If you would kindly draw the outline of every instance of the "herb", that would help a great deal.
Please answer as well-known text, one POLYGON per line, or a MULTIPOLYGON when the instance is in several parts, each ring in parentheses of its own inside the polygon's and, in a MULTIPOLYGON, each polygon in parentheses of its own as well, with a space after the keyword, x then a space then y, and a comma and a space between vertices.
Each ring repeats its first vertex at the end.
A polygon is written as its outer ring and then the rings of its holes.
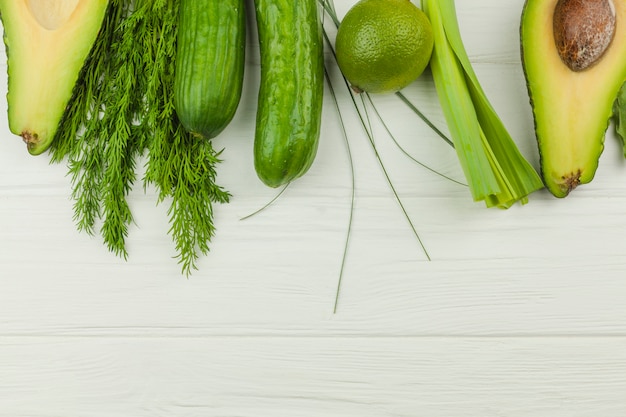
POLYGON ((220 160, 210 141, 200 140, 187 133, 176 117, 173 104, 173 87, 176 47, 177 19, 179 0, 111 0, 101 31, 87 60, 51 150, 53 162, 67 161, 73 186, 74 216, 79 230, 95 235, 96 223, 101 221, 100 233, 109 250, 127 259, 126 241, 129 226, 133 220, 127 197, 137 179, 138 163, 142 157, 146 158, 144 188, 153 185, 157 188, 159 204, 169 199, 169 229, 183 273, 187 275, 195 268, 200 253, 208 254, 210 241, 214 233, 213 202, 228 203, 230 194, 215 184, 216 166, 220 160))

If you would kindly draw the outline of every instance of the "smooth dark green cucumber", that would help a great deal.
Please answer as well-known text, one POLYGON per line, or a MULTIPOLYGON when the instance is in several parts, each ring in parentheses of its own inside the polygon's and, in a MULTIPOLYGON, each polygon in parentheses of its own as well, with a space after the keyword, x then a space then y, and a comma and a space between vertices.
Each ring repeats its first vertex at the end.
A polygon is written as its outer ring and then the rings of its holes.
POLYGON ((245 60, 245 19, 244 0, 180 0, 179 23, 175 72, 174 99, 175 109, 182 124, 187 130, 201 137, 212 138, 218 135, 232 120, 240 101, 243 83, 245 60))
POLYGON ((279 187, 307 173, 315 158, 319 141, 323 98, 324 74, 322 29, 317 0, 254 0, 260 48, 261 74, 256 123, 254 150, 255 169, 260 179, 269 187, 279 187))

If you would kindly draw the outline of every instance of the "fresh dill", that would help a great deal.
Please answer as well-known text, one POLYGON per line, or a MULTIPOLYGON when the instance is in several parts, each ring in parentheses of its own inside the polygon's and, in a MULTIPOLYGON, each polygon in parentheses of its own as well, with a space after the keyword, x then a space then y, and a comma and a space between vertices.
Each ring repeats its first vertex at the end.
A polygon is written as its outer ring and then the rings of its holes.
POLYGON ((127 259, 126 239, 133 217, 127 198, 137 179, 137 167, 142 158, 146 159, 144 186, 153 185, 158 191, 157 203, 169 202, 169 230, 183 274, 189 275, 197 266, 199 255, 208 253, 210 241, 214 234, 213 203, 229 202, 230 194, 215 183, 219 153, 213 149, 210 141, 200 140, 187 133, 176 117, 173 104, 173 89, 179 0, 111 0, 99 35, 85 64, 51 149, 52 162, 67 161, 73 188, 74 216, 78 229, 94 235, 100 222, 100 233, 109 250, 127 259))

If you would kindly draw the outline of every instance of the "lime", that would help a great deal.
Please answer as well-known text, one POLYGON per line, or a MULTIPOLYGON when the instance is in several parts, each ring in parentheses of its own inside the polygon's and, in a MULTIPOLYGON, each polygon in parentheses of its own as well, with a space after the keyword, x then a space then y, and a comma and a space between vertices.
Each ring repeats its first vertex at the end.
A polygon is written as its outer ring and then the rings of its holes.
POLYGON ((388 93, 397 91, 407 86, 421 75, 429 63, 434 43, 431 23, 425 13, 409 0, 360 0, 347 12, 339 26, 335 42, 336 56, 340 70, 355 90, 373 93, 388 93))

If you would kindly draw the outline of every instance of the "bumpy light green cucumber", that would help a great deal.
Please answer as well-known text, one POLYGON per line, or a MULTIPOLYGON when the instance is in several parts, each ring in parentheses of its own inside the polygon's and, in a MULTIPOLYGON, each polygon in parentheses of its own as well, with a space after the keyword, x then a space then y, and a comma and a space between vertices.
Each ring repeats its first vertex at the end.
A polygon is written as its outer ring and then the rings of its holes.
POLYGON ((316 0, 254 0, 260 46, 261 66, 261 75, 256 124, 254 151, 254 161, 257 175, 267 186, 276 187, 289 182, 305 174, 315 159, 319 142, 323 94, 323 47, 321 22, 316 0))
POLYGON ((245 62, 245 19, 244 0, 180 0, 179 23, 174 92, 174 102, 177 115, 185 128, 196 135, 206 138, 212 138, 218 135, 233 119, 241 97, 245 62))

